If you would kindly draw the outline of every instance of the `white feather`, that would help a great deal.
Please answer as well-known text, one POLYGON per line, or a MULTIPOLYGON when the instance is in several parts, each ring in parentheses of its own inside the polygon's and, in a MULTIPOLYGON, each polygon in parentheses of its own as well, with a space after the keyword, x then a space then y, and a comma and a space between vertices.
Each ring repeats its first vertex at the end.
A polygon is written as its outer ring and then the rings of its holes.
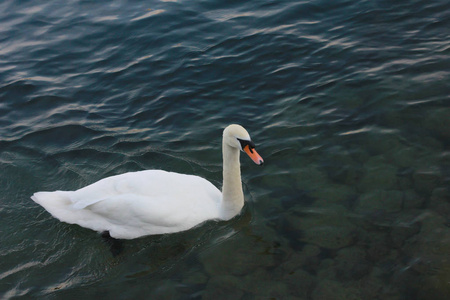
POLYGON ((108 231, 113 238, 130 239, 146 235, 170 233, 187 230, 207 220, 214 219, 228 220, 240 212, 243 206, 243 196, 240 176, 238 143, 235 138, 250 139, 249 134, 239 125, 230 125, 224 132, 223 143, 224 161, 224 195, 229 198, 223 199, 222 193, 212 184, 201 177, 157 170, 150 170, 127 173, 106 178, 75 191, 36 192, 31 198, 43 207, 56 218, 66 223, 75 224, 101 232, 108 231))

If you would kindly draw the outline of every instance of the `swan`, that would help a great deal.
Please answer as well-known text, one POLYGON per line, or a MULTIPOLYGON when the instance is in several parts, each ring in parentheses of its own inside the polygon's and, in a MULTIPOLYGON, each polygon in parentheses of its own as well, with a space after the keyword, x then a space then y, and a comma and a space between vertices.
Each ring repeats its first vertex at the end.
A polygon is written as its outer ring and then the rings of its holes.
POLYGON ((210 219, 223 220, 228 220, 239 214, 244 204, 244 197, 242 187, 239 157, 242 150, 258 165, 263 165, 263 159, 257 152, 248 132, 241 125, 233 124, 226 127, 223 132, 222 146, 223 164, 223 181, 222 192, 211 183, 202 177, 158 170, 146 170, 126 173, 105 178, 75 191, 36 192, 30 198, 40 205, 54 217, 63 222, 74 224, 100 232, 106 233, 114 239, 132 239, 148 235, 173 233, 187 230, 210 219))

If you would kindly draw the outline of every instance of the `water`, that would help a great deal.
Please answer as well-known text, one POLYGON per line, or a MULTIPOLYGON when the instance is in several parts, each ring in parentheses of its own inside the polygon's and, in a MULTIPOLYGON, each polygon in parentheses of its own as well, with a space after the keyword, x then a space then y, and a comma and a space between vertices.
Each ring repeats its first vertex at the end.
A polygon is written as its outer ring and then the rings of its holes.
POLYGON ((167 1, 9 1, 0 3, 0 187, 0 298, 5 299, 100 299, 388 299, 446 299, 450 293, 450 156, 449 147, 450 129, 450 41, 450 6, 447 1, 167 1), (246 205, 242 215, 228 222, 209 222, 188 232, 125 241, 123 253, 113 258, 108 245, 93 231, 59 222, 28 198, 38 190, 76 189, 113 174, 146 169, 162 169, 201 176, 221 186, 221 130, 230 123, 240 123, 248 129, 266 163, 263 169, 245 157, 241 158, 246 205))

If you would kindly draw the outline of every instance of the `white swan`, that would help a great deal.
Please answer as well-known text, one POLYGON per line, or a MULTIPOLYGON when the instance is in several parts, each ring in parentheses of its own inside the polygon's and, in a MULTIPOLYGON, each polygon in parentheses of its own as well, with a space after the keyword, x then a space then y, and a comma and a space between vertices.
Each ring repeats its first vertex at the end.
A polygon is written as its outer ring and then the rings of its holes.
POLYGON ((244 204, 244 199, 241 180, 239 157, 241 150, 246 152, 256 164, 263 165, 263 158, 254 150, 255 146, 248 133, 242 126, 233 124, 226 127, 223 133, 222 149, 223 153, 223 182, 222 193, 212 184, 201 177, 157 170, 150 170, 127 173, 106 178, 76 191, 37 192, 30 198, 43 207, 56 218, 66 223, 75 224, 100 232, 108 232, 111 237, 121 239, 131 239, 147 235, 170 233, 187 230, 209 219, 229 220, 240 212, 244 204))

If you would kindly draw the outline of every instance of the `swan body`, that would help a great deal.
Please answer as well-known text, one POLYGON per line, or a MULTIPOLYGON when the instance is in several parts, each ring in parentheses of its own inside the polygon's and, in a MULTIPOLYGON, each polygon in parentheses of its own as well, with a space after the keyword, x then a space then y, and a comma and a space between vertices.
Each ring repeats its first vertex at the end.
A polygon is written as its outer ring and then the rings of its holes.
POLYGON ((108 231, 111 237, 121 239, 131 239, 147 235, 171 233, 187 230, 209 219, 228 220, 239 214, 244 204, 244 200, 240 172, 239 156, 241 150, 246 152, 256 164, 262 165, 263 160, 256 151, 247 131, 241 125, 231 125, 224 129, 222 146, 223 156, 223 183, 222 192, 207 180, 198 176, 182 174, 160 170, 149 170, 126 173, 105 178, 97 182, 75 191, 37 192, 30 198, 43 207, 56 218, 66 223, 75 224, 100 232, 108 231))

